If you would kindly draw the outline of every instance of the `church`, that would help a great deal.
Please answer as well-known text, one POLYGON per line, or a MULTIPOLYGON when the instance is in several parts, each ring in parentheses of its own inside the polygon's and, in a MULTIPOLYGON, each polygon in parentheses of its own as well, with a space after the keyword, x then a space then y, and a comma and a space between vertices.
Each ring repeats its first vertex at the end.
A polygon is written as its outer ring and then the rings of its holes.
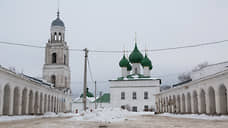
POLYGON ((13 70, 8 69, 0 66, 0 115, 26 115, 43 114, 46 112, 71 112, 71 97, 70 78, 69 55, 69 50, 67 44, 65 40, 65 27, 64 22, 60 19, 59 10, 57 13, 57 17, 51 24, 50 34, 50 38, 46 44, 45 53, 45 62, 43 66, 43 77, 42 79, 29 76, 22 73, 18 73, 13 70))
POLYGON ((160 92, 161 79, 153 78, 151 77, 152 63, 146 53, 144 57, 138 48, 136 41, 134 49, 129 56, 129 58, 124 54, 122 58, 119 63, 120 69, 121 67, 121 72, 122 76, 117 78, 118 79, 109 80, 110 84, 110 102, 112 107, 126 109, 130 111, 138 112, 147 111, 154 111, 155 109, 155 94, 160 92))

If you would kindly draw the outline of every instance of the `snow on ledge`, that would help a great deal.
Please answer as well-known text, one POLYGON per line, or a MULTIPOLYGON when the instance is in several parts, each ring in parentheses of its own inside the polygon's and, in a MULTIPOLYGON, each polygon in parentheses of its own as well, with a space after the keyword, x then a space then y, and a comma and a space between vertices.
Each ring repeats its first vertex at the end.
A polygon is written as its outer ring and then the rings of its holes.
POLYGON ((164 113, 162 114, 157 114, 157 116, 165 116, 169 117, 182 118, 187 118, 196 119, 211 120, 228 120, 228 116, 227 115, 223 115, 219 116, 220 115, 216 115, 212 116, 214 115, 199 114, 174 114, 168 113, 164 113))

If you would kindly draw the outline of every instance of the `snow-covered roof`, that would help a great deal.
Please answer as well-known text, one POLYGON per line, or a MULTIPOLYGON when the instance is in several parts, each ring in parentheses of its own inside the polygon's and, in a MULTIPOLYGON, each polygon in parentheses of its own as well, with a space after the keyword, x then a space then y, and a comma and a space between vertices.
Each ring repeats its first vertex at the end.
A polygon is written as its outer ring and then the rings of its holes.
MULTIPOLYGON (((76 97, 78 98, 74 98, 73 101, 75 103, 82 103, 83 101, 83 97, 79 98, 81 97, 76 97)), ((86 97, 88 103, 89 102, 94 102, 94 100, 95 102, 95 97, 86 97)), ((99 97, 96 98, 97 100, 99 97)))
POLYGON ((127 77, 119 77, 116 79, 108 80, 111 81, 125 81, 140 80, 161 80, 157 78, 153 78, 150 76, 145 76, 141 74, 130 74, 132 75, 128 75, 127 77))

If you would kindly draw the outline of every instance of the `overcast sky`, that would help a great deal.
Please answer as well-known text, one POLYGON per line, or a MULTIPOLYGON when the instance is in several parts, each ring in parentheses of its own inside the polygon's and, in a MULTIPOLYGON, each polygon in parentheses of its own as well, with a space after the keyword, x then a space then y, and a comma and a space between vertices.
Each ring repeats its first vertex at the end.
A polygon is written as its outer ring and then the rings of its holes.
MULTIPOLYGON (((60 18, 64 21, 66 28, 66 40, 70 48, 81 49, 86 48, 100 50, 123 50, 123 48, 132 50, 134 46, 134 33, 137 32, 138 47, 142 50, 146 49, 155 49, 182 46, 216 41, 228 39, 228 0, 158 0, 160 1, 151 0, 60 0, 60 18)), ((51 22, 56 18, 57 4, 57 0, 0 0, 0 41, 5 41, 19 43, 26 43, 34 45, 44 46, 49 38, 51 22)), ((186 49, 169 51, 155 52, 148 53, 153 65, 152 76, 157 77, 162 79, 163 84, 173 84, 178 81, 176 78, 178 74, 189 71, 198 64, 206 61, 210 64, 226 61, 228 60, 228 42, 222 44, 186 49)), ((26 74, 37 77, 42 77, 42 69, 44 62, 44 49, 29 48, 25 47, 4 45, 0 44, 0 64, 5 67, 15 67, 19 72, 23 71, 26 74)), ((98 82, 98 90, 108 91, 108 80, 119 77, 121 72, 118 64, 123 54, 89 53, 89 59, 94 77, 98 82)), ((71 85, 73 92, 78 94, 82 90, 83 70, 83 64, 84 62, 83 53, 70 51, 71 85)), ((93 88, 91 84, 88 87, 93 88)))

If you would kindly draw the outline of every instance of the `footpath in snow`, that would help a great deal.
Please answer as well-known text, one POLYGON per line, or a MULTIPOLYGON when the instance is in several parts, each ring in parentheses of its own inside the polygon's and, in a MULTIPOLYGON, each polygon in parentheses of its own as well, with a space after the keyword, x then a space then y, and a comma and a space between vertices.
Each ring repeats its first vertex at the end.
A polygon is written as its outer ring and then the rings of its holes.
POLYGON ((199 114, 201 115, 197 114, 176 114, 166 113, 162 113, 164 114, 159 114, 156 116, 165 116, 179 118, 186 118, 197 119, 212 120, 228 120, 228 116, 226 115, 220 115, 222 116, 217 115, 213 116, 211 115, 199 114))

